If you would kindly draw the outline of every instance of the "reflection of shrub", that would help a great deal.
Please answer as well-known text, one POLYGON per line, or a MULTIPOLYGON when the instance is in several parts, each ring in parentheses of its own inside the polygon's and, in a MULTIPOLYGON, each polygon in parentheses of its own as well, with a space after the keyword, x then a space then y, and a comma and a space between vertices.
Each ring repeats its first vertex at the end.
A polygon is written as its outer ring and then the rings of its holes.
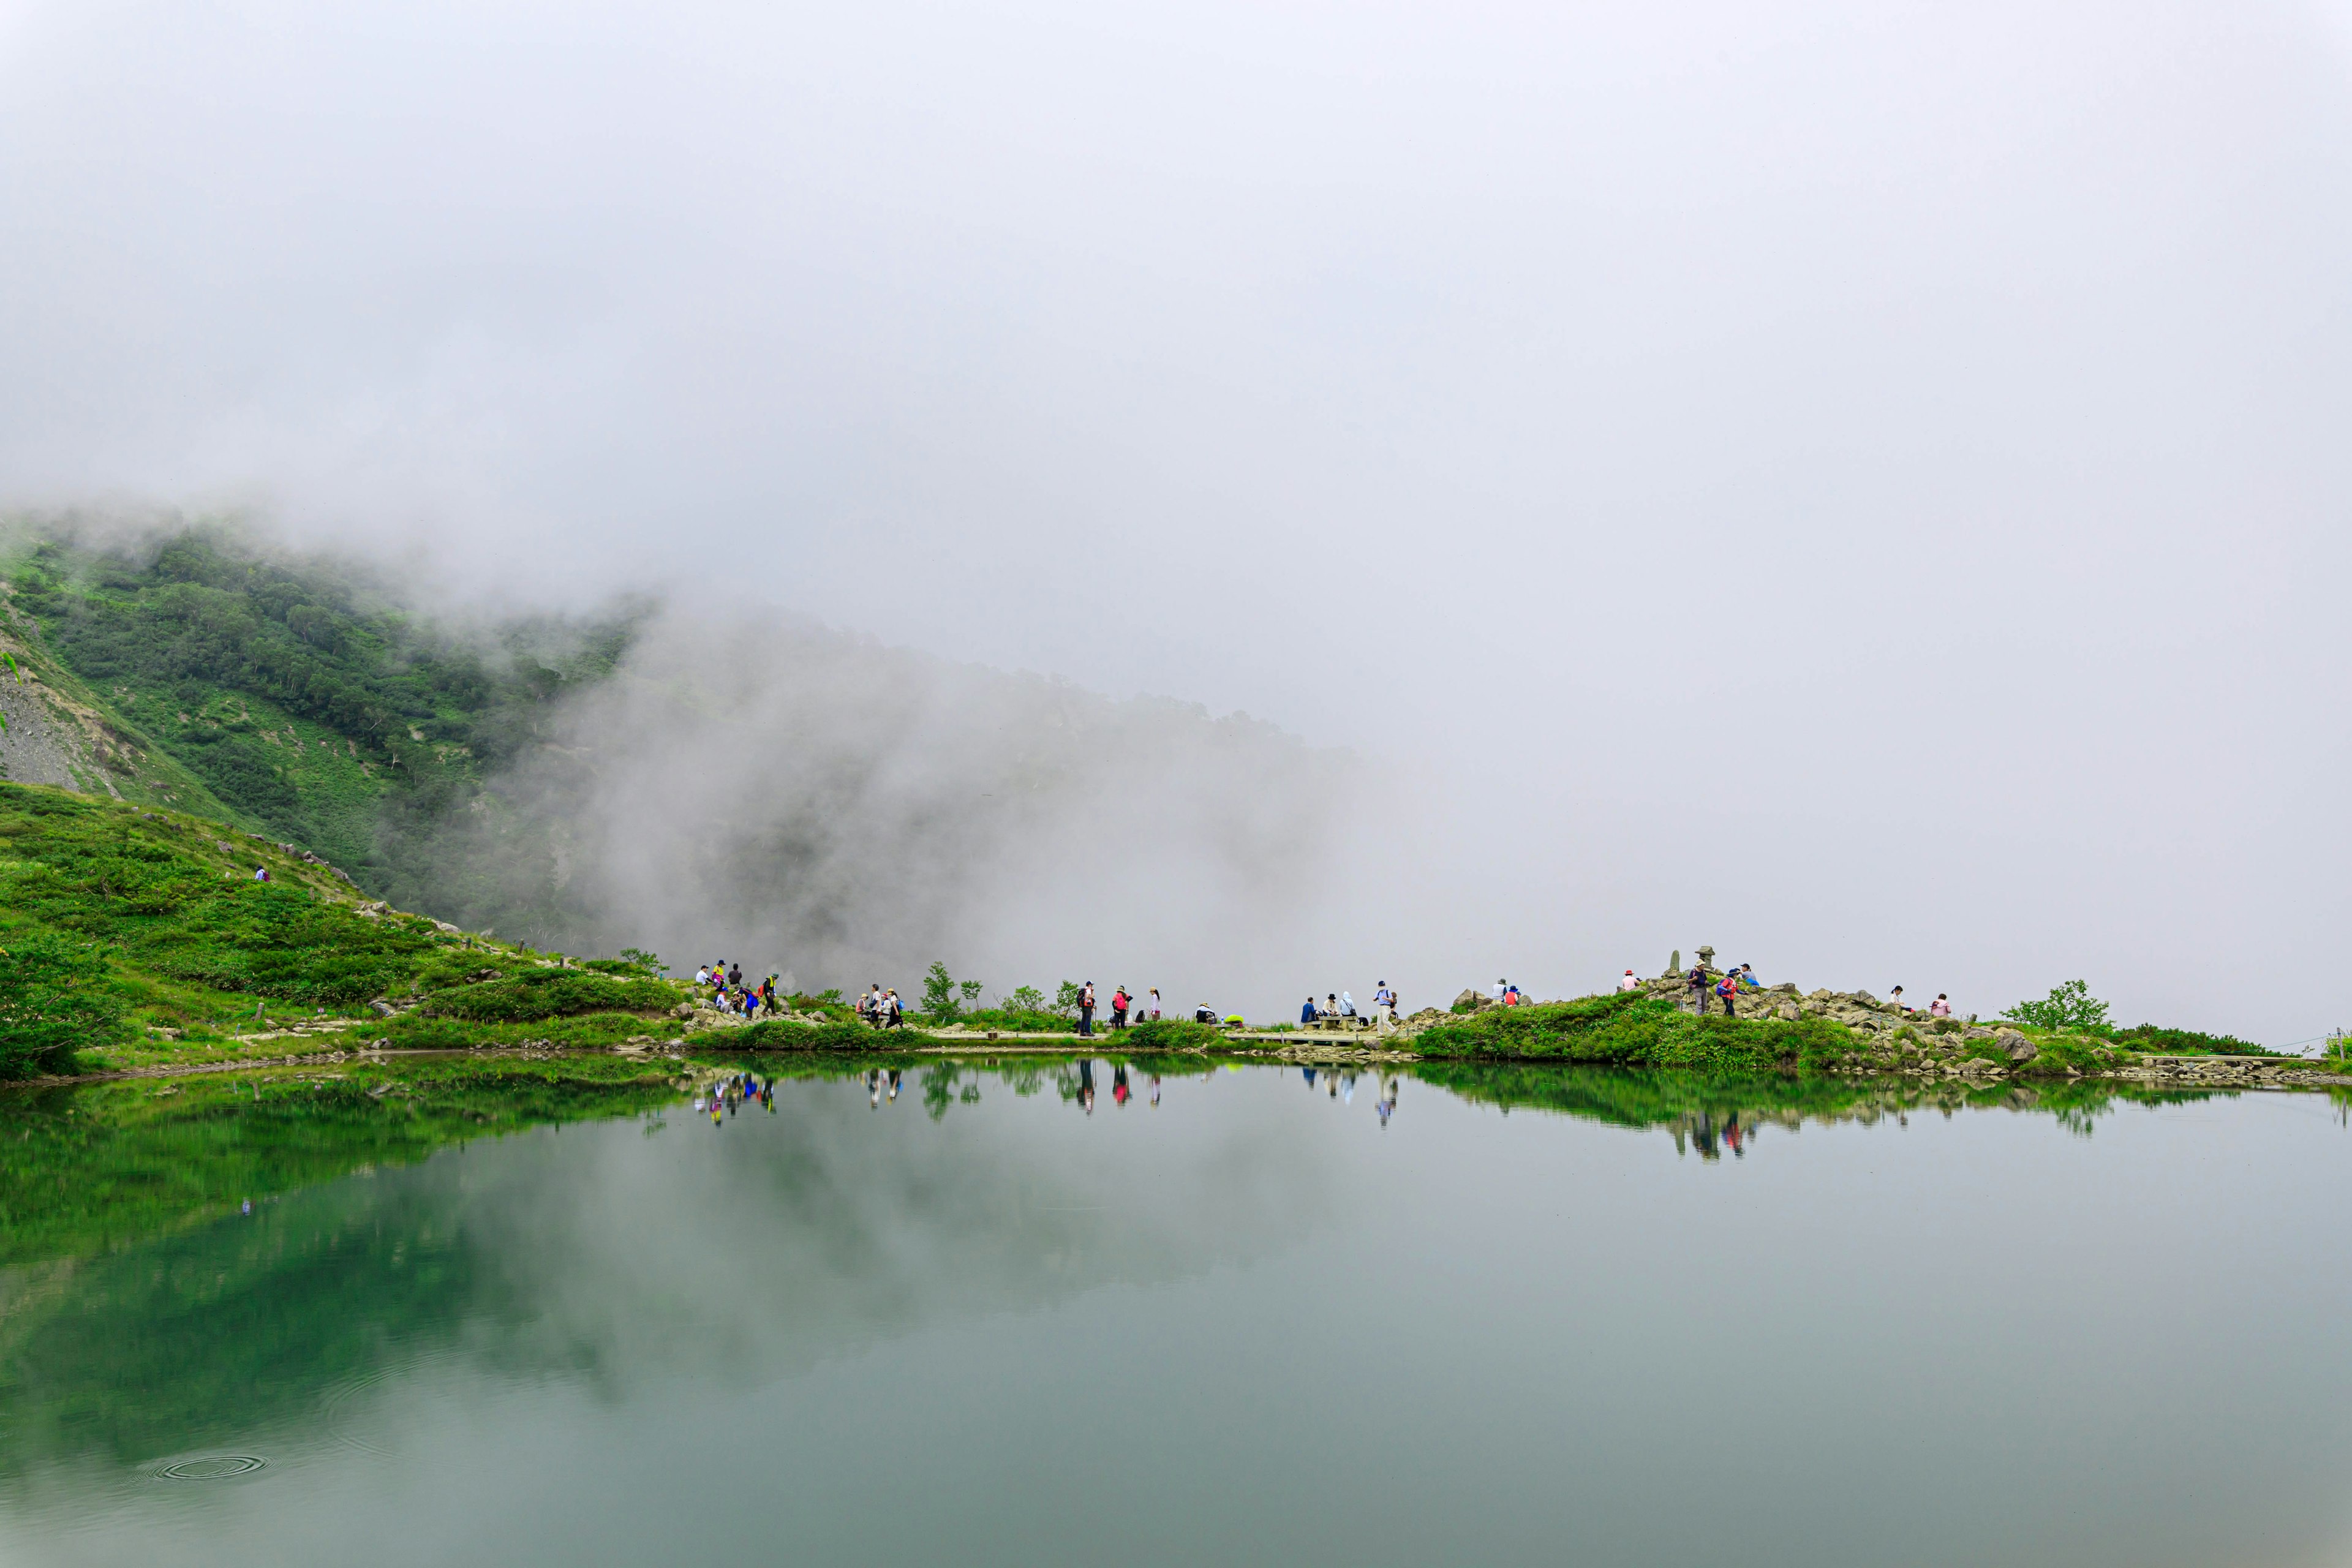
POLYGON ((108 990, 101 961, 53 937, 32 937, 11 942, 0 955, 0 1079, 71 1070, 76 1047, 112 1045, 129 1037, 121 1002, 108 990))

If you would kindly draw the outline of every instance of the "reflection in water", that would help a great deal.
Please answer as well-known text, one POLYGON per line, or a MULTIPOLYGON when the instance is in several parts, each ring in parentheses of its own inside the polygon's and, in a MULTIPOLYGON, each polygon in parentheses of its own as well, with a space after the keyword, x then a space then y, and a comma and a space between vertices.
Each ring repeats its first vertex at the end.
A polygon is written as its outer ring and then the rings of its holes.
POLYGON ((0 1553, 10 1560, 632 1562, 662 1553, 678 1497, 772 1498, 781 1524, 730 1536, 719 1559, 1096 1561, 1048 1529, 1060 1490, 1116 1489, 1139 1524, 1110 1554, 1137 1560, 1681 1562, 1706 1545, 1677 1526, 1693 1494, 1756 1524, 1764 1561, 1872 1563, 1898 1534, 1916 1561, 2188 1561, 2274 1532, 2242 1561, 2326 1560, 2325 1475, 2352 1450, 2337 1398, 2352 1361, 2320 1343, 2284 1381, 2146 1384, 2158 1351, 2260 1310, 2312 1320, 2352 1293, 2335 1255, 2276 1243, 2346 1142, 2319 1101, 2265 1097, 2250 1126, 2293 1180, 2221 1193, 2261 1162, 2207 1166, 2176 1152, 2214 1128, 2150 1116, 2089 1144, 2074 1135, 2127 1100, 2162 1109, 2211 1095, 1958 1089, 1457 1063, 1396 1071, 1224 1067, 1193 1058, 846 1062, 773 1058, 702 1063, 393 1064, 252 1080, 116 1085, 17 1097, 0 1109, 0 1553), (2200 1456, 2142 1441, 2176 1420, 2242 1459, 2230 1492, 2198 1496, 2165 1468, 2200 1456), (1415 1510, 1373 1521, 1297 1503, 1386 1471, 1412 1477, 1415 1510), (1771 1445, 1736 1422, 1695 1431, 1677 1415, 1729 1386, 1776 1415, 1771 1445), (1675 1165, 1661 1139, 1591 1137, 1592 1125, 1658 1131, 1715 1169, 1675 1165), (2231 1225, 2198 1231, 2182 1197, 2228 1205, 2231 1225), (877 1475, 894 1478, 890 1510, 857 1507, 877 1475))
POLYGON ((2223 1090, 2167 1089, 2096 1080, 2036 1086, 1832 1078, 1764 1074, 1706 1077, 1676 1072, 1606 1068, 1564 1068, 1520 1064, 1427 1063, 1415 1066, 1414 1077, 1472 1101, 1509 1110, 1533 1109, 1622 1127, 1664 1129, 1679 1153, 1695 1152, 1704 1161, 1744 1157, 1766 1125, 1793 1131, 1805 1124, 1906 1125, 1910 1116, 1934 1113, 1948 1118, 1964 1110, 2004 1110, 2050 1117, 2069 1132, 2087 1138, 2099 1116, 2121 1105, 2187 1104, 2227 1093, 2223 1090))

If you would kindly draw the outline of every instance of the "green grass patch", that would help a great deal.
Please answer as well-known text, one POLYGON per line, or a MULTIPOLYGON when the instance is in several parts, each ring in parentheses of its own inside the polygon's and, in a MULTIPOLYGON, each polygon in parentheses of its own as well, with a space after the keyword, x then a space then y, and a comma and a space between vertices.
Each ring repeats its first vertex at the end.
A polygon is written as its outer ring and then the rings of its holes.
POLYGON ((1698 1017, 1682 1012, 1668 1001, 1633 994, 1614 994, 1560 1003, 1491 1009, 1432 1026, 1411 1038, 1404 1047, 1424 1058, 1504 1058, 1723 1070, 1829 1067, 1865 1054, 1866 1049, 1846 1027, 1828 1021, 1698 1017))
POLYGON ((464 985, 434 993, 420 1009, 426 1016, 481 1023, 517 1023, 592 1013, 662 1014, 679 1004, 680 993, 664 981, 627 980, 589 971, 534 968, 500 980, 464 985))

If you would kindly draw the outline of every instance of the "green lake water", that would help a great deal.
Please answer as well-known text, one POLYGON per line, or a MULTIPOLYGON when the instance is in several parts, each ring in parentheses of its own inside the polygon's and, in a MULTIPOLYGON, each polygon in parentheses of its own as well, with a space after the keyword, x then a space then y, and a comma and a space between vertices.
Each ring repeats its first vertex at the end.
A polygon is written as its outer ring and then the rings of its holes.
POLYGON ((1734 1084, 1567 1069, 1431 1069, 1427 1078, 1131 1068, 1097 1063, 1021 1067, 907 1068, 898 1088, 836 1067, 711 1117, 667 1078, 412 1063, 257 1083, 121 1084, 0 1098, 0 1564, 1151 1563, 2352 1564, 2352 1129, 2325 1094, 1909 1104, 1843 1087, 1734 1084))

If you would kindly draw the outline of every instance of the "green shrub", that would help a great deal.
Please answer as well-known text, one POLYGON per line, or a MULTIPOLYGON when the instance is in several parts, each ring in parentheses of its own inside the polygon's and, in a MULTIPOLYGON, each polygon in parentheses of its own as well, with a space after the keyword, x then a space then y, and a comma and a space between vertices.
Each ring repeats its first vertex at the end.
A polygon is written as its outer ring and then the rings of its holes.
POLYGON ((436 993, 422 1009, 427 1016, 491 1023, 521 1022, 593 1012, 654 1013, 666 1011, 677 1004, 678 995, 668 984, 650 980, 621 980, 591 972, 537 968, 504 980, 485 982, 436 993))
POLYGON ((1537 1059, 1717 1069, 1832 1066, 1855 1053, 1859 1043, 1844 1026, 1822 1019, 1787 1020, 1696 1016, 1683 1013, 1670 1002, 1636 994, 1614 994, 1569 1002, 1494 1009, 1430 1027, 1412 1038, 1411 1048, 1424 1057, 1537 1059))
POLYGON ((2055 986, 2043 1000, 2017 1003, 2000 1016, 2011 1021, 2059 1033, 2104 1034, 2108 1028, 2109 1005, 2089 994, 2086 982, 2077 979, 2055 986))
POLYGON ((1144 1021, 1109 1037, 1118 1042, 1122 1050, 1139 1052, 1187 1051, 1217 1048, 1226 1040, 1223 1029, 1187 1019, 1162 1019, 1144 1021))
POLYGON ((889 1049, 903 1049, 942 1043, 930 1037, 908 1029, 877 1030, 855 1023, 806 1024, 781 1019, 699 1034, 692 1039, 697 1047, 742 1050, 819 1051, 871 1054, 889 1049))
POLYGON ((2145 1023, 2128 1029, 2112 1031, 2107 1037, 2116 1045, 2141 1053, 2170 1054, 2273 1055, 2267 1047, 2234 1037, 2162 1027, 2145 1023))
POLYGON ((103 959, 53 937, 36 936, 12 941, 0 953, 0 1079, 72 1071, 76 1047, 114 1045, 131 1037, 121 1002, 108 987, 103 959))

